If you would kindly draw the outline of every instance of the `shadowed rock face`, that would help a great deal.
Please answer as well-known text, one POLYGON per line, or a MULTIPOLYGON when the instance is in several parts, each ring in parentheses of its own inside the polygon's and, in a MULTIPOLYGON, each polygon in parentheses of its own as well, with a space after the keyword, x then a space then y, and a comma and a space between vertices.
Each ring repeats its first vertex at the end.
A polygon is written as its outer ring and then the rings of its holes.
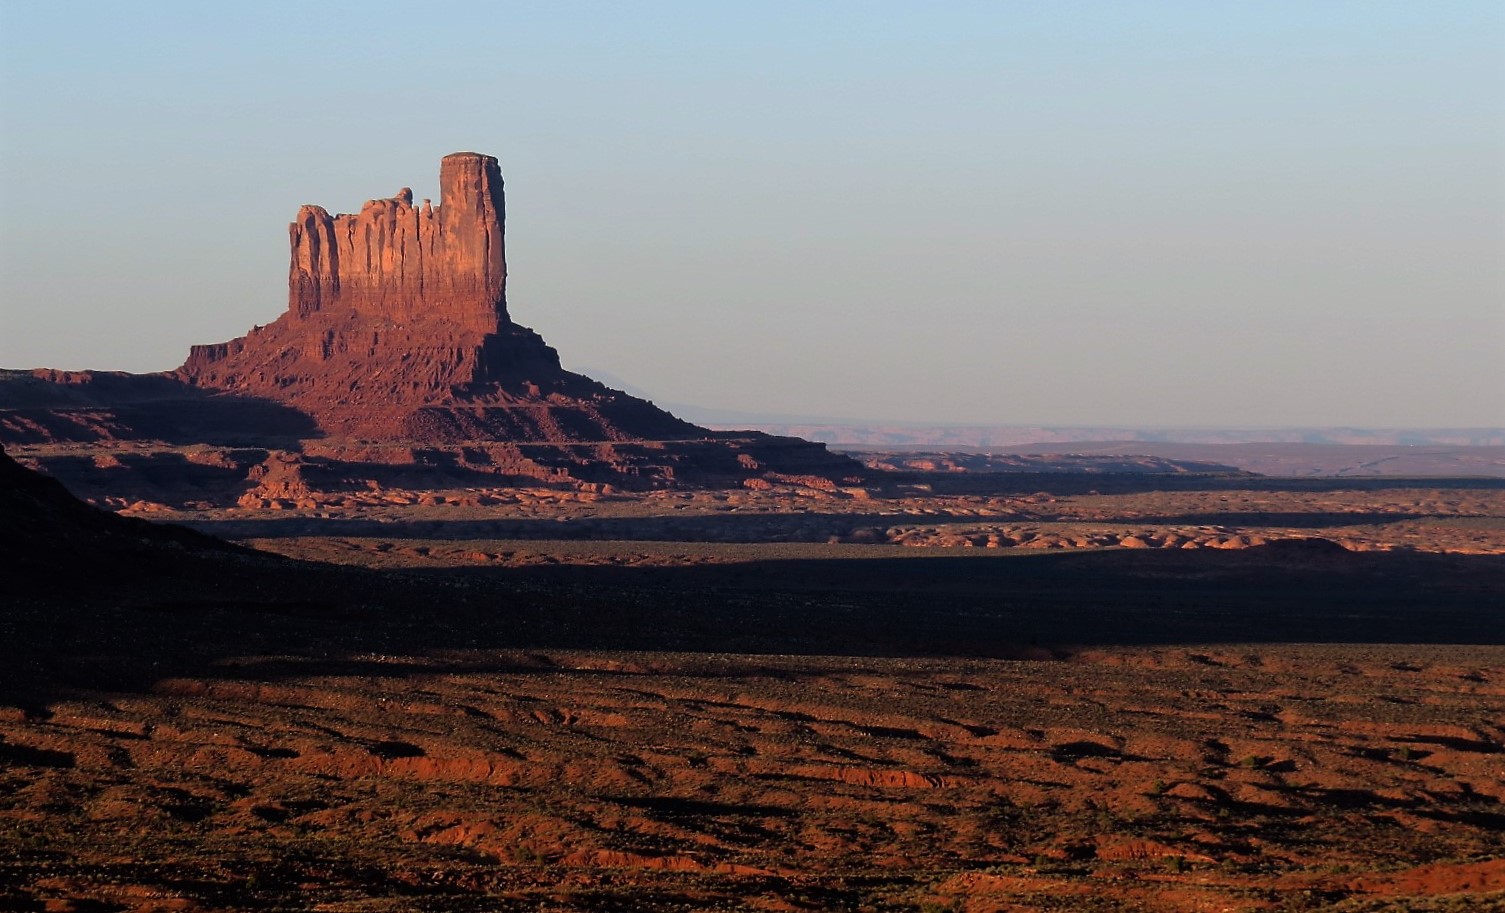
POLYGON ((141 567, 144 557, 180 563, 199 553, 240 553, 239 549, 217 539, 181 527, 155 523, 98 510, 76 499, 56 480, 19 465, 0 448, 0 566, 5 572, 11 594, 20 596, 56 590, 59 580, 77 576, 79 567, 86 566, 101 579, 119 580, 124 573, 133 582, 148 577, 152 569, 141 567))

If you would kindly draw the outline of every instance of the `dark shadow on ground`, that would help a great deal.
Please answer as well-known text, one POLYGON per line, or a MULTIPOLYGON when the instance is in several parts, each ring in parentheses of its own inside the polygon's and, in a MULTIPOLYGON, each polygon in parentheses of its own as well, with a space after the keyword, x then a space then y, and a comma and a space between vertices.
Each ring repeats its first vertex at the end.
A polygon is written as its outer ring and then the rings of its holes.
POLYGON ((1470 522, 1481 518, 1419 513, 1369 512, 1257 512, 1204 513, 1081 520, 1073 516, 1060 517, 1047 509, 1014 516, 984 517, 944 512, 922 513, 846 513, 842 512, 666 514, 648 517, 612 517, 461 519, 424 518, 398 521, 312 517, 295 514, 247 519, 196 520, 185 524, 204 533, 234 539, 267 539, 314 536, 388 539, 417 538, 447 540, 529 540, 548 539, 622 541, 728 542, 824 542, 833 537, 847 537, 861 530, 885 530, 895 527, 931 527, 947 523, 978 527, 1021 526, 1061 522, 1132 528, 1154 525, 1183 526, 1245 526, 1305 529, 1380 525, 1405 521, 1470 522))
MULTIPOLYGON (((255 666, 253 676, 393 674, 402 667, 350 658, 369 655, 451 657, 471 668, 477 651, 595 650, 912 657, 950 656, 1010 658, 1068 653, 1076 647, 1098 645, 1242 643, 1505 643, 1505 558, 1345 552, 1329 544, 1308 549, 1174 552, 1134 551, 990 557, 926 557, 772 561, 681 567, 558 566, 385 572, 319 566, 255 555, 185 556, 116 570, 114 582, 78 577, 19 587, 0 619, 0 700, 36 706, 71 688, 141 690, 170 675, 246 677, 252 670, 222 664, 231 657, 278 657, 255 666)), ((515 660, 487 660, 500 671, 515 660)))
MULTIPOLYGON (((973 517, 942 513, 914 514, 814 513, 736 514, 717 513, 639 517, 614 517, 479 519, 416 519, 397 522, 298 516, 192 521, 185 525, 212 535, 236 539, 302 537, 311 535, 354 538, 427 538, 445 540, 491 539, 502 540, 564 539, 626 541, 753 542, 825 541, 832 535, 847 534, 858 529, 963 522, 983 523, 989 521, 973 517)), ((1038 522, 1021 518, 1002 518, 995 522, 1025 523, 1038 522)))

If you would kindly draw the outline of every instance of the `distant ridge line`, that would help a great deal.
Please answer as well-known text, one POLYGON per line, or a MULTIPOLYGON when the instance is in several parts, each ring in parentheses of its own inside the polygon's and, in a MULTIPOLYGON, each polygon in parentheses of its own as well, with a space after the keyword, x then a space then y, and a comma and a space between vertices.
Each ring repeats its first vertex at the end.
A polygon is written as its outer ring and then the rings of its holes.
POLYGON ((1388 429, 1341 427, 1303 428, 1196 428, 1073 426, 1036 426, 836 422, 744 422, 700 419, 708 427, 724 430, 747 429, 814 440, 834 446, 859 447, 938 447, 989 448, 1027 445, 1160 443, 1173 444, 1287 444, 1372 446, 1505 447, 1505 428, 1410 428, 1388 429))

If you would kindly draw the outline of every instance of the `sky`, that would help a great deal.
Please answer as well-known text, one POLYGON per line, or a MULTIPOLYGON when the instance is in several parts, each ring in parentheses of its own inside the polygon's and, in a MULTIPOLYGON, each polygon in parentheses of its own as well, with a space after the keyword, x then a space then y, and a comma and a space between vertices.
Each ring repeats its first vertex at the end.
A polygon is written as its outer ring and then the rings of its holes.
POLYGON ((473 3, 0 3, 0 366, 159 371, 178 366, 191 344, 223 341, 276 318, 286 307, 287 225, 303 202, 346 213, 404 186, 437 199, 438 159, 460 149, 497 155, 507 183, 509 312, 560 350, 566 367, 605 373, 664 402, 748 412, 889 421, 1036 425, 1470 427, 1505 426, 1505 5, 1492 1, 1183 2, 473 3))

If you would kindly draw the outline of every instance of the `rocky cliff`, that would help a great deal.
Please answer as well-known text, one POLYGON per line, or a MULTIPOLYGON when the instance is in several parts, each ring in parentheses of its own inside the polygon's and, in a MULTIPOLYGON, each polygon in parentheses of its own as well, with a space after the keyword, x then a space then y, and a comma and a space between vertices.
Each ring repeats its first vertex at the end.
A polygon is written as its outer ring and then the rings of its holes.
POLYGON ((496 158, 473 153, 457 153, 445 157, 440 165, 441 203, 436 209, 428 199, 414 207, 411 190, 404 188, 393 197, 368 201, 359 214, 331 216, 320 206, 304 205, 290 227, 289 312, 306 318, 325 309, 395 323, 441 320, 459 330, 493 334, 506 320, 503 182, 496 158))

